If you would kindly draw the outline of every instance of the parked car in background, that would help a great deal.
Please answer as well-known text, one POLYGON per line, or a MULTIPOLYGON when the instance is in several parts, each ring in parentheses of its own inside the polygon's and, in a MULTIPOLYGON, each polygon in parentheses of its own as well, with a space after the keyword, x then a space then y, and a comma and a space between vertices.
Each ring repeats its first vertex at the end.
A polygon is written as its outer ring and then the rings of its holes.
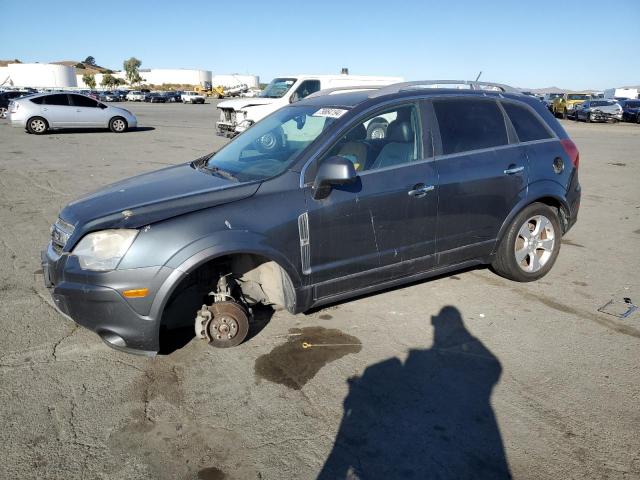
POLYGON ((105 91, 100 93, 99 100, 103 101, 112 102, 116 102, 121 101, 121 97, 118 93, 110 91, 105 91))
POLYGON ((365 90, 315 95, 277 110, 218 151, 191 162, 130 178, 67 204, 51 228, 51 240, 41 255, 45 285, 50 289, 57 309, 98 334, 112 348, 152 355, 160 349, 160 332, 175 327, 167 317, 189 319, 198 336, 214 347, 232 347, 245 341, 252 319, 252 307, 261 304, 281 306, 293 314, 363 294, 472 266, 491 264, 497 273, 518 283, 539 280, 551 270, 559 254, 563 236, 577 221, 581 192, 578 176, 579 152, 567 133, 541 102, 502 85, 502 90, 485 90, 486 83, 454 82, 472 89, 424 88, 428 81, 365 90), (391 119, 385 139, 366 141, 366 125, 377 116, 391 119))
POLYGON ((162 93, 156 92, 152 92, 145 94, 144 101, 150 103, 166 103, 167 99, 162 93))
POLYGON ((626 99, 619 102, 623 111, 622 116, 623 121, 631 122, 640 123, 640 100, 632 99, 626 99))
POLYGON ((165 91, 167 92, 162 92, 162 94, 165 98, 167 102, 177 102, 181 101, 181 92, 171 91, 165 91))
POLYGON ((9 105, 11 100, 19 98, 31 94, 31 92, 26 90, 12 90, 0 92, 0 118, 3 119, 7 118, 7 114, 9 105))
POLYGON ((586 93, 566 93, 561 96, 554 98, 552 105, 552 113, 557 117, 565 118, 563 119, 574 117, 576 106, 591 98, 590 94, 586 93))
POLYGON ((193 104, 196 103, 205 104, 205 96, 197 92, 193 91, 186 91, 181 94, 181 101, 184 103, 189 103, 193 104))
POLYGON ((130 91, 126 96, 127 101, 144 101, 145 97, 145 93, 144 93, 140 91, 130 91))
POLYGON ((599 99, 597 100, 588 100, 580 104, 576 105, 574 112, 574 117, 576 121, 597 122, 604 122, 608 121, 617 122, 622 120, 623 114, 623 110, 619 103, 614 100, 599 99))
POLYGON ((126 109, 109 106, 88 96, 72 93, 57 93, 53 94, 37 94, 14 100, 10 103, 8 117, 13 126, 25 128, 31 134, 45 134, 49 129, 68 128, 107 128, 116 133, 121 133, 137 126, 137 118, 126 109))
POLYGON ((129 92, 124 90, 118 90, 115 92, 119 97, 121 102, 122 101, 126 101, 126 97, 129 92))
POLYGON ((543 97, 543 101, 547 106, 551 111, 553 102, 555 99, 563 96, 563 93, 545 93, 543 97))

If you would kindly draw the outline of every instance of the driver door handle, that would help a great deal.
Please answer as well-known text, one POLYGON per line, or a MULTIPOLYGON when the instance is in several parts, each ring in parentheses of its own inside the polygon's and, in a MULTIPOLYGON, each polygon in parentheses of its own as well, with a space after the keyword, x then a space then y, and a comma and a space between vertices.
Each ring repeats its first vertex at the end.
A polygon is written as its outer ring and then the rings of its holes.
POLYGON ((413 187, 413 189, 408 191, 408 195, 420 198, 424 197, 428 192, 432 191, 435 187, 432 185, 426 186, 423 184, 418 184, 413 187))
POLYGON ((521 166, 517 167, 513 165, 510 165, 508 169, 504 170, 504 174, 507 175, 512 175, 523 171, 524 170, 524 166, 521 166))

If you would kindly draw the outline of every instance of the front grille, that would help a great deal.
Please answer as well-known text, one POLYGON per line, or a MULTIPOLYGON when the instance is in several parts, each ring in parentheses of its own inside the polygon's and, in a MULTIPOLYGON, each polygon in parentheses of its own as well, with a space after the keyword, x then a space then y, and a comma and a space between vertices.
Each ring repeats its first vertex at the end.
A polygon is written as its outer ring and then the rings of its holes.
POLYGON ((59 217, 51 227, 51 240, 53 249, 56 253, 61 254, 64 248, 70 237, 73 233, 75 228, 74 226, 66 222, 59 217))

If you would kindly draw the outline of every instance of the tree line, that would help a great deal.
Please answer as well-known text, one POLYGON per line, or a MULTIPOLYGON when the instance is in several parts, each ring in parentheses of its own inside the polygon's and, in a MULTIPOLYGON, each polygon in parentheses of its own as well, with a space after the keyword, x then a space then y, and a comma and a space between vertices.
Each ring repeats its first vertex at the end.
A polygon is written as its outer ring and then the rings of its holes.
MULTIPOLYGON (((105 73, 102 78, 100 85, 104 87, 111 88, 126 84, 133 85, 141 83, 144 79, 140 75, 139 70, 142 63, 139 59, 132 57, 123 62, 123 68, 125 72, 126 80, 112 75, 111 73, 105 73)), ((95 74, 85 73, 82 78, 83 81, 89 88, 94 89, 96 86, 95 74)), ((95 59, 93 56, 88 56, 83 63, 87 65, 96 66, 95 59)))

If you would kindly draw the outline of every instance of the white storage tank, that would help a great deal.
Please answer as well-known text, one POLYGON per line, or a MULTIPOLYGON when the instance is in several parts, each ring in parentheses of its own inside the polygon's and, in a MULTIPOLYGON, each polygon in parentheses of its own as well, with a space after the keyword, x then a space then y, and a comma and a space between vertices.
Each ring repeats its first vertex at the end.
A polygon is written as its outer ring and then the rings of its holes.
MULTIPOLYGON (((31 63, 10 63, 7 67, 9 79, 15 87, 51 88, 65 88, 77 86, 75 68, 66 65, 31 63)), ((4 81, 3 78, 0 83, 4 81)))
POLYGON ((212 86, 222 86, 228 88, 244 84, 249 88, 259 88, 259 76, 255 75, 229 74, 219 74, 213 75, 212 82, 212 86))
POLYGON ((143 83, 155 85, 170 84, 199 85, 203 86, 211 83, 212 71, 196 69, 149 69, 151 70, 141 71, 140 74, 144 81, 143 83))

